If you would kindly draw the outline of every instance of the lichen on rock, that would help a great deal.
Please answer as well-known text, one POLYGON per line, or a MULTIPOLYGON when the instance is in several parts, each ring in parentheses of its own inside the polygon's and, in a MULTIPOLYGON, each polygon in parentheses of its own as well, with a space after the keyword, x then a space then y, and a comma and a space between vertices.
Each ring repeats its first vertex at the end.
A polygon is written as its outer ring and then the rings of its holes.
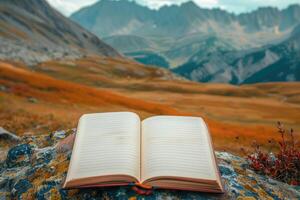
POLYGON ((216 152, 219 167, 226 193, 222 195, 204 193, 166 190, 155 190, 153 194, 149 196, 139 196, 129 187, 79 189, 65 190, 61 188, 64 180, 66 176, 71 155, 75 132, 75 129, 67 131, 59 131, 49 135, 25 137, 21 139, 20 143, 9 150, 6 160, 0 163, 0 199, 300 199, 300 188, 288 185, 257 174, 248 168, 247 162, 244 159, 225 152, 216 152))

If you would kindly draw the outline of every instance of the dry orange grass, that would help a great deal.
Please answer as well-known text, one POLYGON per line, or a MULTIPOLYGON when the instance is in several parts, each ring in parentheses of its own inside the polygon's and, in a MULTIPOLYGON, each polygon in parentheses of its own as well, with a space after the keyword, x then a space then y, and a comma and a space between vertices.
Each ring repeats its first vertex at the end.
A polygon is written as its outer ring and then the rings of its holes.
MULTIPOLYGON (((164 89, 164 84, 160 83, 162 90, 151 91, 145 92, 141 91, 137 91, 129 93, 124 90, 119 90, 119 92, 150 101, 156 102, 181 110, 188 112, 193 115, 201 116, 207 121, 211 130, 217 149, 234 151, 237 152, 241 146, 246 148, 249 147, 253 140, 257 140, 260 143, 267 143, 270 138, 279 139, 277 132, 276 125, 277 121, 282 121, 288 127, 296 130, 300 130, 300 107, 298 103, 290 102, 290 97, 283 92, 277 90, 278 95, 274 96, 266 89, 257 89, 255 85, 238 87, 230 86, 226 86, 203 84, 198 84, 198 88, 194 92, 190 91, 186 93, 179 91, 164 89), (234 140, 239 135, 239 141, 234 140), (231 95, 225 95, 221 93, 226 93, 231 95)), ((294 91, 300 90, 300 84, 291 83, 287 84, 282 83, 283 87, 294 91)), ((192 87, 182 85, 181 90, 185 91, 192 90, 192 87)), ((299 131, 296 137, 300 138, 299 131)), ((285 88, 281 89, 285 92, 285 88)))
POLYGON ((55 79, 46 75, 14 67, 13 65, 5 63, 0 63, 0 83, 9 88, 12 93, 24 97, 35 97, 50 102, 54 102, 66 104, 79 104, 95 106, 107 106, 116 105, 138 110, 144 111, 155 114, 181 114, 181 113, 171 108, 157 104, 159 103, 147 102, 141 100, 124 96, 102 89, 94 88, 79 84, 55 79))
POLYGON ((177 115, 195 115, 203 117, 208 123, 217 149, 238 152, 241 146, 248 147, 254 139, 260 142, 265 142, 270 138, 277 138, 275 123, 279 120, 296 130, 300 130, 300 83, 280 83, 249 85, 239 87, 223 84, 201 84, 177 79, 164 70, 143 66, 128 60, 122 60, 97 57, 90 57, 74 61, 56 61, 43 63, 35 67, 31 71, 19 64, 0 63, 0 84, 8 87, 8 92, 0 92, 0 110, 3 114, 0 118, 0 126, 5 126, 21 134, 26 131, 31 131, 35 133, 75 127, 78 119, 81 114, 89 112, 104 112, 126 110, 137 112, 143 118, 158 114, 177 115), (14 116, 14 125, 9 126, 8 116, 14 116), (38 99, 38 103, 32 103, 28 101, 29 96, 38 99), (30 121, 36 122, 30 127, 30 121), (238 142, 234 139, 238 136, 240 138, 238 142))

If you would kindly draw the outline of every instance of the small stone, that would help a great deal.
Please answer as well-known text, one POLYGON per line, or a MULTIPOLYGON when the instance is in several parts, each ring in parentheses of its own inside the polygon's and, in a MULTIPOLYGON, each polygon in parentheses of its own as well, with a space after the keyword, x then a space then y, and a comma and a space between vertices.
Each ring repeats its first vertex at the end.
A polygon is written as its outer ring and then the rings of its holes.
POLYGON ((1 127, 0 128, 0 140, 11 140, 9 141, 17 142, 21 140, 20 137, 19 137, 12 133, 1 127))
POLYGON ((31 146, 27 144, 20 144, 22 145, 18 145, 9 150, 9 151, 7 155, 6 163, 9 168, 14 167, 18 167, 23 166, 30 163, 30 159, 33 153, 33 150, 31 146))
POLYGON ((0 188, 6 187, 5 186, 8 182, 8 178, 4 177, 0 177, 0 188))
POLYGON ((223 165, 219 165, 220 172, 222 176, 230 176, 234 175, 234 171, 228 167, 223 165))
POLYGON ((92 197, 90 193, 84 193, 83 195, 83 199, 90 199, 92 197))
POLYGON ((28 102, 36 104, 34 103, 38 103, 38 100, 36 98, 30 97, 29 99, 28 97, 28 102))
POLYGON ((271 185, 275 185, 279 183, 273 179, 269 178, 268 181, 271 185))
POLYGON ((0 87, 0 91, 5 92, 9 91, 8 90, 6 86, 2 85, 0 87))
POLYGON ((54 131, 53 137, 57 139, 62 139, 66 137, 66 131, 56 131, 55 133, 54 131))
POLYGON ((49 171, 52 175, 53 174, 56 172, 56 168, 53 166, 52 165, 49 169, 49 171))
POLYGON ((32 184, 27 180, 25 179, 21 179, 23 180, 20 180, 14 184, 12 192, 13 195, 19 197, 29 189, 32 188, 32 184))
POLYGON ((11 194, 14 195, 18 192, 17 191, 14 187, 11 191, 11 194))
POLYGON ((46 164, 48 163, 53 159, 54 155, 54 148, 50 147, 48 147, 41 149, 37 150, 37 151, 34 157, 33 156, 34 164, 46 164))
POLYGON ((247 196, 241 196, 236 199, 238 200, 256 200, 256 198, 249 196, 251 197, 247 196))

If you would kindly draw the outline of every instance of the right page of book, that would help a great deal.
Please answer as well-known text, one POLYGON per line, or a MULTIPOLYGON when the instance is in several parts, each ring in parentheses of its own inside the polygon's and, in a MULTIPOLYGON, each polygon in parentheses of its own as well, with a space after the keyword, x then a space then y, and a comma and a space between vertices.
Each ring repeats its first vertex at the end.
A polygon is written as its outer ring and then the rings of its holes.
POLYGON ((202 118, 196 117, 159 116, 149 118, 143 121, 142 126, 142 162, 141 171, 142 181, 157 177, 164 176, 180 177, 207 180, 216 180, 217 178, 216 164, 214 158, 212 147, 210 143, 209 133, 205 123, 202 118))

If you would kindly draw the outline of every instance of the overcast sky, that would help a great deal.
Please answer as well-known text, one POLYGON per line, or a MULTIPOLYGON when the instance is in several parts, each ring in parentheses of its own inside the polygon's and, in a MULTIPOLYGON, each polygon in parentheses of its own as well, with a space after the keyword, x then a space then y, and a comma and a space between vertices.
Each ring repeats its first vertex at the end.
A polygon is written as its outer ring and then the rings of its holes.
MULTIPOLYGON (((262 6, 275 6, 279 8, 284 8, 291 4, 297 3, 300 4, 300 0, 193 0, 201 7, 210 8, 214 8, 216 7, 221 8, 234 13, 248 12, 258 8, 262 6)), ((100 0, 47 0, 52 6, 56 8, 64 14, 68 16, 73 12, 76 11, 85 6, 90 5, 100 0)), ((135 1, 143 5, 146 5, 151 8, 159 8, 160 6, 174 4, 180 4, 189 0, 137 0, 135 1)))

